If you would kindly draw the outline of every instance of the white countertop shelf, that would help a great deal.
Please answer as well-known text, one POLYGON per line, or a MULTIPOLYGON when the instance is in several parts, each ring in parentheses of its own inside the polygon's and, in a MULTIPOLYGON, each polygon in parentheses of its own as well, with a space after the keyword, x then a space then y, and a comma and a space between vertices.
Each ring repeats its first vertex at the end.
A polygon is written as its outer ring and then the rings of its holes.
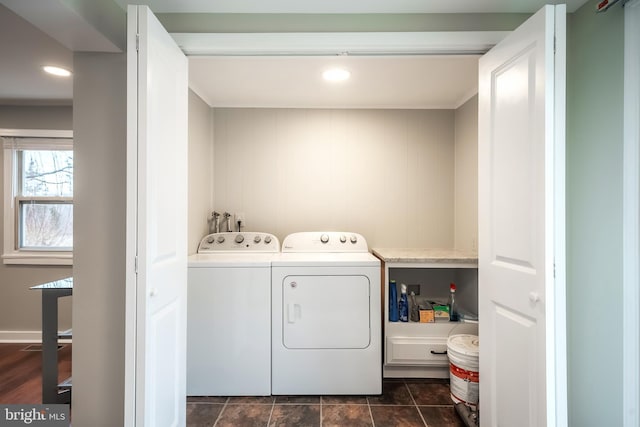
POLYGON ((416 268, 420 264, 434 264, 438 265, 442 264, 465 265, 472 265, 477 266, 478 260, 478 256, 476 252, 454 249, 424 248, 372 248, 373 254, 377 256, 386 263, 393 264, 416 264, 416 268))

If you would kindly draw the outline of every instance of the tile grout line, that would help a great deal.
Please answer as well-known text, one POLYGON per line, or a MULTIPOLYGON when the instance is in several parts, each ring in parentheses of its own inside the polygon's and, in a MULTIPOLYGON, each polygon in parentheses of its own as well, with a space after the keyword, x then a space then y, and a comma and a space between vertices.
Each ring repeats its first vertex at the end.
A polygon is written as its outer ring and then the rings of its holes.
POLYGON ((276 398, 274 397, 272 401, 272 405, 271 409, 267 423, 266 427, 269 427, 273 413, 273 412, 275 408, 276 398))
POLYGON ((425 419, 416 402, 412 392, 405 380, 404 383, 405 387, 406 387, 409 394, 419 415, 423 422, 426 427, 429 427, 428 424, 425 419))
POLYGON ((215 427, 220 419, 220 418, 224 412, 224 411, 226 408, 230 398, 228 397, 227 397, 224 404, 222 409, 219 413, 212 427, 215 427))
POLYGON ((368 409, 372 424, 372 427, 375 427, 375 421, 373 416, 369 399, 368 395, 366 398, 367 404, 368 409))
MULTIPOLYGON (((324 406, 341 405, 366 406, 370 417, 370 426, 375 427, 376 423, 373 415, 372 406, 391 407, 413 407, 417 410, 424 427, 429 427, 430 425, 426 420, 425 416, 420 409, 421 407, 446 408, 450 408, 452 405, 444 404, 432 404, 418 405, 409 383, 404 378, 401 383, 409 394, 410 400, 410 404, 386 404, 379 402, 371 403, 371 396, 363 396, 365 399, 364 403, 351 402, 347 403, 341 401, 325 403, 323 396, 318 396, 319 416, 319 427, 323 427, 323 422, 324 406)), ((244 402, 234 402, 227 396, 224 401, 220 402, 201 401, 187 402, 196 405, 222 405, 222 408, 216 417, 213 424, 208 424, 212 427, 217 427, 224 416, 225 410, 233 406, 242 406, 250 403, 244 402)), ((315 402, 291 402, 287 401, 278 403, 276 398, 272 396, 272 401, 269 403, 251 403, 251 405, 266 406, 267 404, 271 405, 266 427, 270 427, 276 404, 286 406, 306 406, 308 405, 313 406, 315 402)), ((417 392, 421 391, 418 388, 417 392)))

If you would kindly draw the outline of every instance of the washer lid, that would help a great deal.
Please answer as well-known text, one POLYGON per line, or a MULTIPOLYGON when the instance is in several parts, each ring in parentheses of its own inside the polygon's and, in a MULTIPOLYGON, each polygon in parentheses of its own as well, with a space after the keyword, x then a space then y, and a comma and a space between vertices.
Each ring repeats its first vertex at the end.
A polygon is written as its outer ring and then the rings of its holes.
POLYGON ((205 253, 195 254, 188 257, 188 268, 270 268, 272 259, 279 254, 269 253, 257 253, 253 252, 243 253, 240 252, 232 253, 219 252, 221 253, 205 253))

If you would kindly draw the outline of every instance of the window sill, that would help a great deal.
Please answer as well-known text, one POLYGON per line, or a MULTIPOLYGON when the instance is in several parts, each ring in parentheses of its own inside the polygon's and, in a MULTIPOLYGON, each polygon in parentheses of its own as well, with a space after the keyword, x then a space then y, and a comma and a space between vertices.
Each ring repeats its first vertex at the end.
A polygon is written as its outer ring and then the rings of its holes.
POLYGON ((3 264, 14 265, 73 265, 73 254, 70 252, 63 252, 57 253, 47 252, 43 253, 39 252, 17 252, 2 255, 3 264))

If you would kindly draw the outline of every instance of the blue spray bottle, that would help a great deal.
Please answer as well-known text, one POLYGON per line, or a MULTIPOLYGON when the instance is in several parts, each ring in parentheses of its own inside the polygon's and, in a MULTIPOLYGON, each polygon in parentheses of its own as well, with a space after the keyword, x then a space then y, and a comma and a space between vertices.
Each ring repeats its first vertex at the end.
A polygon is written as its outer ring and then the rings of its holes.
POLYGON ((401 284, 401 294, 399 304, 399 320, 402 322, 408 322, 409 318, 408 313, 408 305, 407 288, 406 284, 401 284))

